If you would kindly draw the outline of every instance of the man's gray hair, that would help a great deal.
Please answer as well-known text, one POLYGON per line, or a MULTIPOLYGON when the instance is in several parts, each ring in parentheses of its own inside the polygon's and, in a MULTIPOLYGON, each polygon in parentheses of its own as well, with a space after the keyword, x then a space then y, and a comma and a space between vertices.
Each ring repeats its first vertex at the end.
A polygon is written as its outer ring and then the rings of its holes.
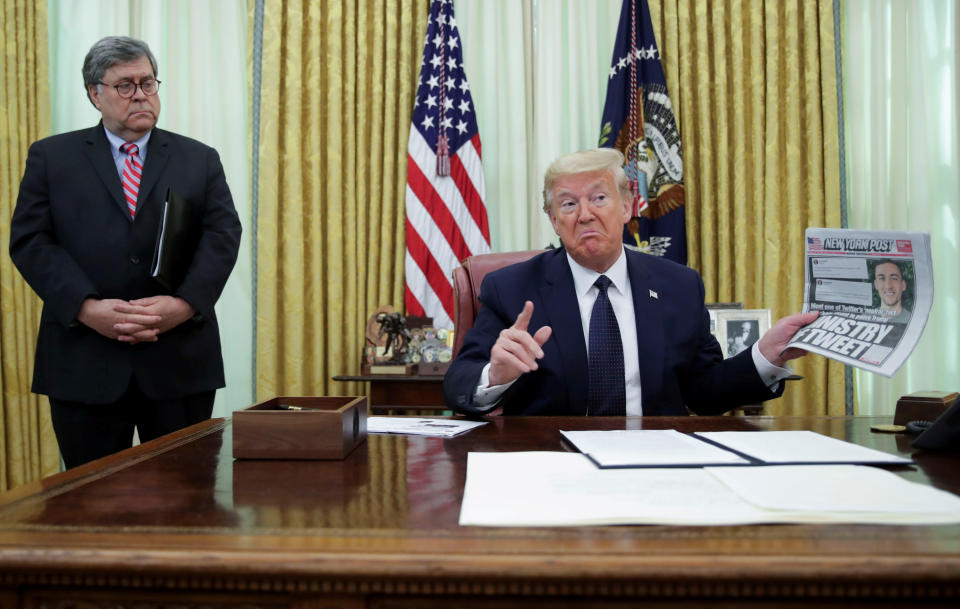
POLYGON ((544 177, 543 206, 544 211, 549 213, 552 205, 552 188, 555 181, 560 178, 569 175, 605 170, 610 171, 613 177, 617 188, 624 201, 632 201, 632 196, 628 179, 623 168, 624 156, 619 150, 612 148, 598 148, 571 153, 557 158, 547 169, 544 177))
POLYGON ((110 36, 97 41, 89 50, 84 60, 82 71, 84 86, 89 98, 89 87, 99 85, 106 71, 116 64, 130 62, 146 56, 149 60, 155 77, 159 76, 157 63, 155 58, 147 44, 140 40, 123 36, 110 36))

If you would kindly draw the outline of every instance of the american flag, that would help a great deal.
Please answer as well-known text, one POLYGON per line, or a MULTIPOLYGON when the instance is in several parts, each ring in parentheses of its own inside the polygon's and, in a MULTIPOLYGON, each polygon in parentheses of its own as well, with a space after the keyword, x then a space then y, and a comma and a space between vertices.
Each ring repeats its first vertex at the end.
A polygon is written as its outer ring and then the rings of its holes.
POLYGON ((451 272, 467 256, 490 252, 490 237, 486 210, 480 142, 473 103, 463 66, 461 45, 452 0, 433 0, 431 8, 408 144, 408 163, 406 201, 405 303, 407 315, 431 316, 436 327, 453 328, 454 305, 451 272))

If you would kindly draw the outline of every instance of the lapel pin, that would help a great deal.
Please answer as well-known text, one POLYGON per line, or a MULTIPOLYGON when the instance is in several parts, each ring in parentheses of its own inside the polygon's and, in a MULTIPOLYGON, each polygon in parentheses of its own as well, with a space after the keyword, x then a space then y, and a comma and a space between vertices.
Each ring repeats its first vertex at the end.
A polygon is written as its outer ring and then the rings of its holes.
POLYGON ((658 299, 658 293, 655 291, 651 289, 650 291, 649 289, 649 295, 651 298, 658 299))

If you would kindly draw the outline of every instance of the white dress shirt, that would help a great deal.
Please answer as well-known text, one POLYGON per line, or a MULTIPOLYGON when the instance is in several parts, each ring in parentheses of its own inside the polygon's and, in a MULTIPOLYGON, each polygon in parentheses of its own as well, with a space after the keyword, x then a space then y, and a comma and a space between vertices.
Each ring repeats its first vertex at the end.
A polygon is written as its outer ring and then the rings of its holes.
MULTIPOLYGON (((123 172, 127 155, 122 152, 120 148, 126 141, 114 134, 105 127, 103 127, 110 145, 111 151, 118 173, 122 177, 123 172)), ((144 136, 132 142, 130 142, 138 146, 138 155, 142 165, 145 161, 147 151, 148 143, 152 130, 144 136)))

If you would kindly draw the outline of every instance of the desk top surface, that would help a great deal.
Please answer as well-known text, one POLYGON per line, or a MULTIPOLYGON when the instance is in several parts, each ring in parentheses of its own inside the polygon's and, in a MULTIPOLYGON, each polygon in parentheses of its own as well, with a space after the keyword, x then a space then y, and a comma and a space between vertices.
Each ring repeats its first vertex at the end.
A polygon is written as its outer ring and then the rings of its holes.
POLYGON ((455 439, 373 435, 344 461, 234 461, 230 420, 215 419, 0 496, 0 571, 64 573, 73 570, 179 575, 216 572, 231 577, 265 574, 275 577, 439 578, 462 585, 491 578, 571 580, 582 586, 592 581, 640 581, 707 576, 737 585, 756 581, 760 572, 771 581, 822 585, 843 580, 886 585, 948 585, 960 590, 960 526, 770 525, 708 527, 631 526, 556 528, 482 528, 457 525, 469 451, 565 450, 558 429, 638 429, 723 430, 808 429, 896 454, 914 456, 916 467, 890 468, 903 477, 960 494, 960 457, 914 453, 906 436, 870 432, 871 423, 889 423, 889 418, 688 417, 684 418, 493 418, 488 424, 455 439))

